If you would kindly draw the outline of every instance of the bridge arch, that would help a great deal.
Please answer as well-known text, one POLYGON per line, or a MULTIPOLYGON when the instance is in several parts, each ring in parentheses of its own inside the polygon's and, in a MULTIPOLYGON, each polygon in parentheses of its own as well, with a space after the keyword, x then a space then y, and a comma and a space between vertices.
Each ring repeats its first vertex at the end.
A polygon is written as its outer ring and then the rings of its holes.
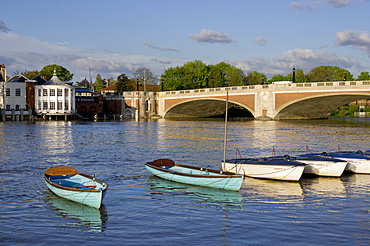
MULTIPOLYGON (((164 114, 164 118, 187 117, 210 117, 220 115, 225 113, 225 106, 226 98, 198 98, 186 100, 176 103, 172 105, 166 110, 164 114)), ((239 106, 246 109, 254 116, 255 113, 253 109, 239 102, 235 101, 229 99, 228 104, 229 108, 235 106, 239 106)))
POLYGON ((306 96, 292 100, 283 104, 276 109, 276 113, 275 120, 294 119, 313 119, 328 118, 333 111, 339 107, 352 102, 365 99, 370 99, 370 92, 349 92, 345 93, 341 92, 342 93, 329 93, 316 95, 306 96))

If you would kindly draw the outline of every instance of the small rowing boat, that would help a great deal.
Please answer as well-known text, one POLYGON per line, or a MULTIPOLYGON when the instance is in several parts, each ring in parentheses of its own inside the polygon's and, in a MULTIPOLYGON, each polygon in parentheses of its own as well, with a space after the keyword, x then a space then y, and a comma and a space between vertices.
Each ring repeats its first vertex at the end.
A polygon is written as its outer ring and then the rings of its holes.
POLYGON ((298 162, 289 158, 269 157, 263 158, 251 158, 231 159, 224 161, 222 166, 224 171, 243 174, 250 177, 257 178, 268 179, 272 179, 286 181, 298 181, 301 177, 306 165, 300 162, 298 162))
POLYGON ((242 175, 237 174, 198 167, 191 166, 187 165, 177 164, 172 160, 168 159, 159 159, 152 162, 147 162, 145 165, 147 170, 156 176, 164 179, 187 184, 203 187, 208 187, 221 189, 238 191, 242 185, 243 179, 242 175))
POLYGON ((44 177, 47 187, 55 194, 66 199, 70 200, 93 207, 98 209, 101 207, 103 199, 107 190, 108 186, 106 183, 92 176, 85 174, 77 172, 75 168, 67 166, 57 166, 47 169, 44 174, 44 177))

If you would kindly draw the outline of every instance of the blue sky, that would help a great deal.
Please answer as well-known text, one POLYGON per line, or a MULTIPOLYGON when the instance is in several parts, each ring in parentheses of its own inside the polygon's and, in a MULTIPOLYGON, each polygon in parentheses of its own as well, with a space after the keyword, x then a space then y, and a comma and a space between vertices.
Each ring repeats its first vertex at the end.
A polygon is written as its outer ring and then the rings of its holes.
POLYGON ((277 0, 186 0, 108 0, 104 1, 88 0, 66 0, 62 1, 44 0, 0 0, 1 11, 0 20, 0 63, 5 63, 8 77, 17 71, 32 70, 41 70, 44 66, 55 63, 66 68, 74 74, 74 82, 89 77, 89 68, 93 68, 92 73, 93 79, 98 72, 103 78, 112 77, 116 79, 119 74, 124 73, 131 77, 138 67, 147 67, 159 76, 166 68, 180 66, 189 61, 200 60, 207 64, 228 63, 241 69, 246 73, 256 71, 263 73, 269 78, 277 74, 288 75, 292 70, 293 66, 306 72, 315 67, 323 65, 337 66, 349 70, 356 78, 361 71, 370 71, 370 0, 297 0, 293 1, 277 0))

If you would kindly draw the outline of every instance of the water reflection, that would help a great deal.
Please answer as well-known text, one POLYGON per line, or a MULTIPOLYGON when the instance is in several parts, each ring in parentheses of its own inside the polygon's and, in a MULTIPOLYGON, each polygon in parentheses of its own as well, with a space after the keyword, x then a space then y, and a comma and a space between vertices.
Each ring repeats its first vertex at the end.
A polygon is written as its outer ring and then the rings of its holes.
POLYGON ((340 178, 322 177, 310 177, 312 178, 307 178, 301 179, 300 183, 302 184, 302 187, 306 195, 312 196, 323 197, 345 197, 346 195, 346 190, 343 182, 340 178))
POLYGON ((292 182, 260 179, 256 179, 245 177, 243 183, 242 187, 239 192, 246 198, 250 197, 269 198, 279 199, 283 202, 289 202, 290 199, 295 199, 304 197, 304 192, 299 182, 292 182))
POLYGON ((60 216, 69 220, 64 224, 70 228, 77 231, 92 232, 103 232, 105 229, 105 224, 108 219, 108 215, 104 205, 98 210, 94 208, 65 199, 57 197, 52 193, 50 191, 46 191, 46 196, 51 199, 44 200, 48 203, 46 207, 54 212, 59 216, 60 216))
POLYGON ((235 209, 239 209, 243 208, 242 197, 239 192, 226 190, 209 188, 203 187, 195 188, 195 186, 180 183, 162 179, 155 176, 151 176, 147 178, 147 183, 152 191, 152 194, 158 194, 170 196, 182 197, 186 197, 191 199, 194 204, 199 204, 216 207, 225 207, 235 209))

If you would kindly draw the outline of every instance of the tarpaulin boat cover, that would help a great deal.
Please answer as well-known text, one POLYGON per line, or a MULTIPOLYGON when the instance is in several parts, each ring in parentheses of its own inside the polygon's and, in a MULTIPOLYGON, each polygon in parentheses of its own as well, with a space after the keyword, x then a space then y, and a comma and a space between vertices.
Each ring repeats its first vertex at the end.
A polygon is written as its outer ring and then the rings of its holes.
POLYGON ((45 171, 45 174, 50 176, 65 175, 71 175, 76 174, 78 173, 76 169, 72 167, 66 166, 58 166, 50 168, 45 171))

